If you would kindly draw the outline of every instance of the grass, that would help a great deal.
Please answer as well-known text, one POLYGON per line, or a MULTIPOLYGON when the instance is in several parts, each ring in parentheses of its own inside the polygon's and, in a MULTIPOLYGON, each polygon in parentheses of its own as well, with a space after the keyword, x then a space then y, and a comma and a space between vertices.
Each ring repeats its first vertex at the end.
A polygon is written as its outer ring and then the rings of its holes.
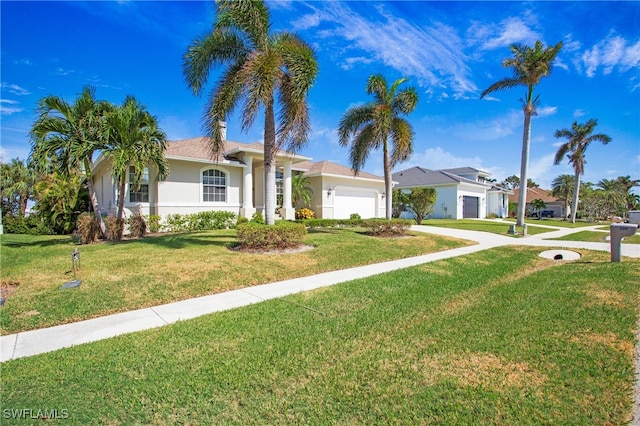
MULTIPOLYGON (((556 262, 538 257, 539 248, 502 247, 287 297, 150 330, 5 363, 3 369, 2 409, 66 409, 65 424, 474 424, 622 424, 630 420, 634 374, 633 353, 639 298, 640 260, 609 263, 606 253, 581 251, 583 258, 575 263, 556 262)), ((24 423, 6 418, 7 425, 24 423)))
POLYGON ((316 247, 304 253, 288 254, 253 254, 228 250, 235 241, 235 230, 230 230, 166 235, 118 243, 108 243, 80 246, 81 269, 77 276, 82 282, 80 288, 61 290, 63 283, 73 280, 71 254, 75 246, 68 237, 13 235, 2 235, 2 283, 19 283, 17 289, 7 300, 0 312, 0 322, 3 334, 55 325, 239 288, 356 266, 430 253, 462 246, 468 242, 418 233, 409 238, 380 239, 364 235, 363 230, 344 229, 328 231, 311 231, 306 238, 306 243, 316 247))
MULTIPOLYGON (((502 222, 488 221, 468 219, 457 220, 449 219, 431 219, 422 221, 422 225, 468 230, 480 231, 514 237, 522 237, 522 227, 517 227, 516 230, 518 234, 514 235, 508 234, 510 224, 502 222)), ((527 233, 530 235, 538 234, 552 231, 552 229, 537 227, 527 221, 527 233)))
MULTIPOLYGON (((534 218, 526 218, 525 222, 529 225, 533 225, 538 224, 566 228, 579 228, 589 226, 599 225, 604 222, 590 222, 579 220, 572 224, 569 220, 564 220, 561 218, 544 218, 540 219, 534 218)), ((508 219, 503 219, 515 223, 515 219, 510 218, 508 219)))
MULTIPOLYGON (((594 231, 581 231, 559 238, 549 239, 552 240, 568 240, 573 241, 596 242, 610 242, 607 238, 609 235, 609 233, 594 231)), ((632 236, 623 238, 622 244, 640 244, 640 233, 632 236)))

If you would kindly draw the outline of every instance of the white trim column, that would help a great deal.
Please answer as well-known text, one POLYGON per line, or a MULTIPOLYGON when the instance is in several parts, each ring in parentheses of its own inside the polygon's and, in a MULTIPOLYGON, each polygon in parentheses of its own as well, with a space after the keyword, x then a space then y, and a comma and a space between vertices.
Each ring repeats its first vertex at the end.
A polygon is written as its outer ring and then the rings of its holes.
POLYGON ((280 215, 283 219, 288 220, 295 220, 295 210, 292 205, 292 162, 287 160, 284 164, 283 181, 283 205, 280 211, 280 215))
POLYGON ((253 157, 245 155, 243 159, 245 163, 245 167, 243 171, 243 190, 242 207, 240 210, 240 216, 246 218, 250 219, 256 211, 253 204, 253 157))

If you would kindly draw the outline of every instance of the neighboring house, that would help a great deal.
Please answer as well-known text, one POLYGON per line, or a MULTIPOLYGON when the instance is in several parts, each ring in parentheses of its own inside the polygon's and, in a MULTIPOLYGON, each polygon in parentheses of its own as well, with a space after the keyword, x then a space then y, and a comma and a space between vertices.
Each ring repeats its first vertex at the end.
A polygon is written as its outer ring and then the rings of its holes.
POLYGON ((397 183, 394 188, 405 189, 424 187, 430 187, 436 189, 437 195, 433 213, 429 217, 436 218, 449 218, 453 219, 472 218, 484 218, 493 213, 498 217, 506 217, 508 213, 508 196, 512 191, 495 185, 487 180, 492 174, 470 167, 466 167, 436 170, 432 170, 419 167, 413 167, 393 174, 393 181, 397 183))
MULTIPOLYGON (((219 158, 213 158, 208 138, 202 137, 170 142, 165 153, 170 169, 170 175, 163 181, 156 181, 154 170, 145 171, 145 181, 138 189, 127 183, 125 198, 126 216, 138 211, 144 215, 154 214, 163 217, 172 214, 187 214, 205 211, 230 211, 242 217, 251 218, 256 211, 264 214, 264 146, 259 143, 243 143, 227 141, 219 158)), ((314 163, 309 158, 281 150, 276 156, 276 190, 279 217, 290 220, 295 218, 295 210, 291 203, 291 178, 294 173, 305 173, 313 190, 311 208, 319 218, 348 218, 353 213, 358 213, 362 218, 385 217, 384 178, 364 173, 354 176, 352 169, 325 161, 314 163)), ((101 156, 96 161, 93 171, 97 200, 105 214, 114 214, 117 206, 117 189, 114 185, 110 166, 105 157, 101 156)))
MULTIPOLYGON (((536 209, 531 204, 533 200, 540 199, 545 202, 546 207, 542 210, 548 210, 553 211, 555 217, 560 218, 564 218, 570 213, 570 209, 565 211, 565 201, 551 195, 551 191, 539 188, 528 188, 526 199, 525 214, 529 217, 536 209)), ((509 196, 509 202, 514 204, 517 210, 520 188, 516 188, 513 192, 513 194, 509 196)))

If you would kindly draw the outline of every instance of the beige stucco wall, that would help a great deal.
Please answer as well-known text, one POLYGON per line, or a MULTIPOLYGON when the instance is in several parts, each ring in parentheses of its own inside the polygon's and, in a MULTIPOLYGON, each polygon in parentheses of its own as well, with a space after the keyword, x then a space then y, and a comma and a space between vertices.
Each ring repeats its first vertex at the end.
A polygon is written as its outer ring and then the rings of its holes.
POLYGON ((308 179, 313 191, 311 208, 315 213, 315 217, 330 219, 335 218, 334 212, 334 208, 336 188, 348 189, 349 188, 371 190, 377 194, 377 217, 385 217, 385 212, 384 199, 382 195, 384 192, 384 181, 372 181, 346 176, 342 177, 338 176, 315 176, 308 179))

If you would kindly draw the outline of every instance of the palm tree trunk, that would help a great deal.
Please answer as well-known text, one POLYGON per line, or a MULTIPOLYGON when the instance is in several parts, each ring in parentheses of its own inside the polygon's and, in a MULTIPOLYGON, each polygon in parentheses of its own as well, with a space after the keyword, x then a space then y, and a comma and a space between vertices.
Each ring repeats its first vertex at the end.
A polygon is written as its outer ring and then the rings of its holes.
POLYGON ((392 214, 392 179, 391 166, 388 149, 388 145, 386 139, 385 139, 383 147, 383 165, 384 169, 385 189, 385 216, 387 220, 391 220, 392 214))
POLYGON ((92 207, 94 212, 95 218, 100 228, 102 234, 104 238, 108 238, 108 234, 105 223, 103 219, 101 214, 99 205, 95 191, 93 179, 91 172, 91 166, 89 161, 85 158, 84 165, 86 176, 87 186, 92 207))
POLYGON ((575 177, 573 200, 572 208, 571 223, 575 223, 576 219, 578 203, 579 198, 580 178, 580 174, 576 170, 575 177))
POLYGON ((526 202, 528 174, 528 168, 530 145, 531 123, 531 118, 533 105, 527 104, 524 109, 524 123, 522 147, 520 182, 520 188, 518 204, 517 220, 516 225, 521 227, 525 221, 526 202))
POLYGON ((123 216, 124 205, 126 184, 126 179, 122 176, 119 183, 118 201, 117 220, 116 224, 117 224, 118 235, 113 237, 114 240, 120 241, 123 237, 124 227, 122 224, 123 216))
POLYGON ((22 218, 26 217, 26 211, 28 200, 28 195, 20 195, 19 209, 19 213, 22 218))
POLYGON ((264 187, 265 221, 267 225, 273 225, 275 222, 276 181, 275 183, 276 171, 276 158, 275 123, 273 101, 265 107, 264 153, 264 187))

